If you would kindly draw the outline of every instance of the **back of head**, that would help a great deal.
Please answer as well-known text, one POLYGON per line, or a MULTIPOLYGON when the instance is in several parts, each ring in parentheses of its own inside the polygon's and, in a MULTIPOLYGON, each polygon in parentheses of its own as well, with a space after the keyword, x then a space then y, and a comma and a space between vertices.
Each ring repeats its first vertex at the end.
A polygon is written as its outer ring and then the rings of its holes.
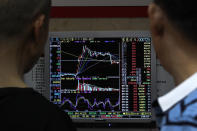
POLYGON ((0 58, 3 63, 0 63, 2 70, 6 70, 6 68, 11 68, 10 65, 13 68, 17 68, 18 74, 22 75, 25 72, 29 71, 43 52, 44 45, 45 45, 48 34, 49 18, 50 9, 51 5, 51 0, 0 0, 0 51, 1 53, 0 58), (12 61, 12 64, 9 63, 12 61))
POLYGON ((149 7, 149 12, 150 24, 153 41, 154 46, 158 57, 161 63, 168 72, 173 75, 175 80, 177 84, 184 80, 192 74, 197 71, 197 63, 196 59, 197 55, 196 51, 197 49, 197 9, 195 3, 197 2, 194 0, 155 0, 149 7))
POLYGON ((0 3, 0 39, 10 37, 8 38, 17 37, 23 35, 26 31, 28 27, 28 25, 32 24, 32 23, 36 17, 40 14, 44 14, 45 16, 49 17, 50 4, 50 0, 1 0, 0 3))
POLYGON ((187 37, 192 40, 195 41, 197 40, 197 12, 196 1, 194 0, 154 0, 155 3, 161 7, 166 14, 169 19, 176 28, 177 29, 187 37))

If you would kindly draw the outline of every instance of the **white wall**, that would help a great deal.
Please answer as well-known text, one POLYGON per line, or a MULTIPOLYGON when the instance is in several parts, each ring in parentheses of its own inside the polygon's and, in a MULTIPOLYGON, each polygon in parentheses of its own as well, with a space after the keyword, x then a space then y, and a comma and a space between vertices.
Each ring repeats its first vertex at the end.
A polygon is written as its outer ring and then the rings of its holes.
POLYGON ((52 5, 55 6, 146 6, 150 3, 151 3, 152 0, 52 0, 52 5))

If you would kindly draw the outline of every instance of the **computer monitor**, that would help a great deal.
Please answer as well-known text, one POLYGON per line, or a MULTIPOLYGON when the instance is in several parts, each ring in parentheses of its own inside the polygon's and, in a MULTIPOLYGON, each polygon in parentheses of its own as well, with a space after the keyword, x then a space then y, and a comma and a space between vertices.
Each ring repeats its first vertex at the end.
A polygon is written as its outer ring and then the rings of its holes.
POLYGON ((104 122, 105 124, 122 123, 134 123, 132 122, 144 123, 153 121, 152 108, 151 104, 154 96, 156 94, 154 90, 155 86, 156 70, 156 59, 149 32, 136 31, 132 32, 127 31, 125 32, 115 32, 109 31, 101 32, 58 32, 50 33, 49 40, 45 55, 46 63, 48 86, 48 97, 50 101, 59 106, 77 123, 95 123, 104 122))

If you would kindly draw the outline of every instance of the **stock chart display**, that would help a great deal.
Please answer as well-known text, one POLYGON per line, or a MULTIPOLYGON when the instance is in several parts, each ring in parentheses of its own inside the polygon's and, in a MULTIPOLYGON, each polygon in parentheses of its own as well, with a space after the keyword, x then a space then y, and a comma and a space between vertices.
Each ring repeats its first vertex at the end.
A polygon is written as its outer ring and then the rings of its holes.
POLYGON ((151 118, 151 38, 139 38, 136 37, 132 38, 50 38, 50 100, 55 104, 57 104, 74 119, 114 119, 151 118))

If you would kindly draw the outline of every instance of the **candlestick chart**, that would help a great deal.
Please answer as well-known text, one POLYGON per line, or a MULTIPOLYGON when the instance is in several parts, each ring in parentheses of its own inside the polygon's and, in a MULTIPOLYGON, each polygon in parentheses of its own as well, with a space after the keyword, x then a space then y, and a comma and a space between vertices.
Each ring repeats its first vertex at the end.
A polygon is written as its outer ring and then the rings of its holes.
POLYGON ((65 87, 65 89, 70 89, 80 91, 118 91, 119 89, 119 68, 120 64, 119 47, 119 43, 111 40, 95 40, 90 43, 90 41, 73 41, 69 43, 62 43, 61 48, 61 83, 62 88, 65 87))
POLYGON ((119 97, 120 85, 120 40, 122 39, 100 39, 98 38, 93 40, 63 40, 60 42, 59 49, 60 67, 59 72, 61 83, 61 107, 65 110, 75 111, 76 110, 82 111, 87 110, 93 111, 100 110, 104 111, 113 110, 119 110, 120 106, 120 101, 119 97))

